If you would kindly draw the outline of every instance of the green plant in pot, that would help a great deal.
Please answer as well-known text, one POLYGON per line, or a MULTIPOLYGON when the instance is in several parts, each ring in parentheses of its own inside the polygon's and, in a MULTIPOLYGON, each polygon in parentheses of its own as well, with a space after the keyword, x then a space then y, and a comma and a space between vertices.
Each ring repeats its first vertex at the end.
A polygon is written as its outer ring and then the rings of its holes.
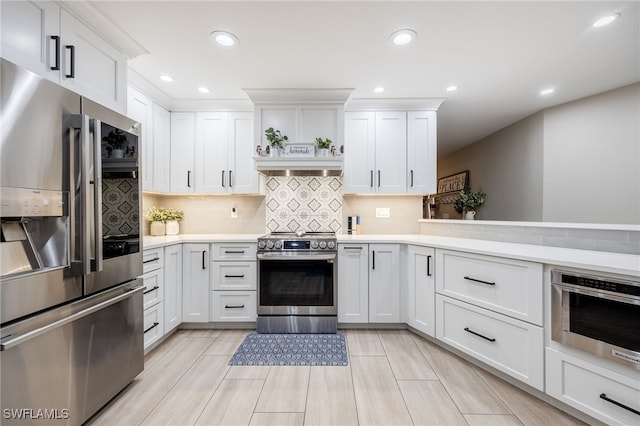
POLYGON ((316 148, 317 147, 321 156, 327 156, 330 148, 331 148, 332 144, 332 140, 328 138, 324 139, 318 137, 318 138, 315 139, 316 148))
POLYGON ((455 201, 454 206, 456 212, 463 215, 463 218, 473 220, 475 216, 477 209, 484 204, 486 193, 482 192, 482 190, 474 193, 468 187, 467 189, 460 191, 460 197, 455 201))
POLYGON ((108 151, 112 154, 114 158, 123 158, 123 148, 127 143, 127 136, 121 129, 115 129, 111 131, 106 136, 102 138, 108 145, 108 151))
POLYGON ((269 144, 271 148, 270 153, 273 157, 279 155, 279 151, 284 148, 284 144, 288 139, 287 135, 282 135, 280 131, 276 130, 272 127, 270 127, 265 131, 265 135, 269 144))

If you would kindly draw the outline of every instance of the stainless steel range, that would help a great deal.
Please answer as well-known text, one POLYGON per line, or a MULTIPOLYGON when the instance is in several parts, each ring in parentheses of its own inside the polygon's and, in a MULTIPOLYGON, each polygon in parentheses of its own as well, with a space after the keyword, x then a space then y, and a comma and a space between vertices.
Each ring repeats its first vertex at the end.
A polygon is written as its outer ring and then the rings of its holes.
POLYGON ((258 265, 258 310, 257 329, 258 333, 336 333, 337 327, 337 240, 334 233, 271 233, 258 239, 257 261, 258 265))

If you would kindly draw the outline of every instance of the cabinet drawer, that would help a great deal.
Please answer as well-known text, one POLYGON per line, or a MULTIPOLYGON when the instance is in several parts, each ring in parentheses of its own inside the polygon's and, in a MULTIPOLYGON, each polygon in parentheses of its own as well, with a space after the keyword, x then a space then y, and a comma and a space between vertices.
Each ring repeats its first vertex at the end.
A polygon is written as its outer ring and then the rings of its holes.
POLYGON ((212 260, 247 260, 256 261, 256 256, 257 247, 256 243, 212 243, 212 260))
POLYGON ((450 298, 440 295, 436 295, 436 338, 518 379, 542 391, 544 382, 543 335, 543 328, 450 298))
POLYGON ((541 264, 530 262, 444 250, 436 250, 436 289, 438 293, 471 303, 509 316, 542 326, 543 322, 543 268, 541 264))
POLYGON ((623 375, 608 369, 558 351, 551 348, 546 348, 546 392, 551 396, 607 424, 614 425, 626 425, 637 424, 640 420, 640 414, 635 414, 630 410, 640 411, 640 372, 636 370, 630 370, 628 375, 623 375), (615 402, 622 404, 625 408, 615 404, 615 402))
POLYGON ((143 308, 146 309, 154 305, 163 300, 164 286, 163 284, 164 280, 164 273, 163 269, 158 269, 147 273, 142 276, 145 288, 143 299, 143 308))
POLYGON ((160 248, 144 250, 143 253, 143 273, 145 273, 164 267, 164 247, 158 247, 160 248))
POLYGON ((212 268, 213 290, 256 290, 257 286, 256 279, 256 262, 212 262, 212 268))
POLYGON ((212 291, 211 302, 212 309, 211 316, 211 321, 255 321, 257 313, 256 295, 256 291, 212 291))
POLYGON ((144 348, 146 349, 160 339, 164 333, 163 320, 164 316, 163 309, 163 303, 161 302, 150 308, 144 310, 143 318, 144 330, 144 348))

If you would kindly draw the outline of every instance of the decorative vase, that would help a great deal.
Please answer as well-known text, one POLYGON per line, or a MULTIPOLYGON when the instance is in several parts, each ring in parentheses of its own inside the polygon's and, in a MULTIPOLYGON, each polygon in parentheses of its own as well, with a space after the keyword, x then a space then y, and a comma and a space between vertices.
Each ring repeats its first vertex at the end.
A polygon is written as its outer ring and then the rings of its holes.
POLYGON ((150 235, 155 236, 161 236, 165 235, 165 225, 163 222, 159 221, 152 221, 150 225, 150 235))
POLYGON ((318 155, 322 157, 327 157, 329 154, 329 149, 325 148, 319 148, 318 151, 318 155))
POLYGON ((476 212, 474 211, 467 211, 464 218, 467 220, 474 220, 475 218, 476 212))
POLYGON ((112 158, 123 158, 124 156, 124 151, 121 149, 113 149, 112 152, 112 158))
POLYGON ((178 235, 179 233, 179 225, 178 221, 167 221, 165 225, 166 227, 166 235, 178 235))

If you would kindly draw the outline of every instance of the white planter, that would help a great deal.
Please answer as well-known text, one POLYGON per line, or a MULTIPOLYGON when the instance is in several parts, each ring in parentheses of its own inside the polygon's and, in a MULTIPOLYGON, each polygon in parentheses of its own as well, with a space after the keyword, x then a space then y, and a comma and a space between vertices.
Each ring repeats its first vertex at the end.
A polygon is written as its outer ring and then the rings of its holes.
POLYGON ((159 221, 152 221, 150 225, 150 235, 155 236, 161 236, 165 235, 165 225, 163 222, 159 221))
POLYGON ((113 149, 112 152, 112 158, 123 158, 124 156, 124 151, 121 149, 113 149))
POLYGON ((167 221, 165 225, 166 229, 165 231, 167 236, 168 235, 178 235, 179 233, 179 222, 175 221, 167 221))
POLYGON ((467 220, 474 220, 475 218, 476 212, 474 211, 467 211, 464 218, 467 220))
POLYGON ((319 150, 318 148, 318 156, 323 157, 328 157, 329 155, 329 149, 324 148, 320 148, 319 150))
POLYGON ((280 157, 280 150, 279 148, 271 147, 270 148, 270 157, 280 157))

